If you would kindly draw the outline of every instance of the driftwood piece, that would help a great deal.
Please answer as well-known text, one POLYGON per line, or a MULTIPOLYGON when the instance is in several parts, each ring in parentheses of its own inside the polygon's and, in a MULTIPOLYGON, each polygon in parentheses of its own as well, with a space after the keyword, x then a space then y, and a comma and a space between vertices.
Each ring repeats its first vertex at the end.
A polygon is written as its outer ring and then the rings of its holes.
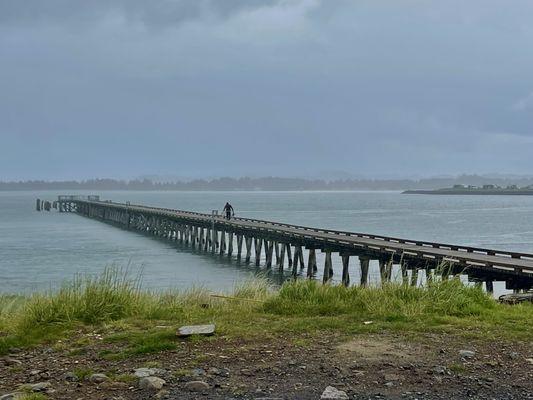
POLYGON ((533 302, 533 292, 528 292, 526 293, 516 293, 503 295, 499 297, 499 301, 502 303, 511 304, 516 304, 524 302, 533 302))

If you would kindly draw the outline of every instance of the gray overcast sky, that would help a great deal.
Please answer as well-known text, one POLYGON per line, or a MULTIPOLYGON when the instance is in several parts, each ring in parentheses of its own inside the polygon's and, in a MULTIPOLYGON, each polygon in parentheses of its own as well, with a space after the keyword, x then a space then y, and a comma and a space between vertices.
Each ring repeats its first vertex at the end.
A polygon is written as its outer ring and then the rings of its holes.
POLYGON ((147 174, 190 176, 311 175, 326 171, 343 171, 362 176, 421 176, 466 173, 533 173, 533 0, 449 0, 443 1, 387 0, 0 0, 0 179, 117 177, 126 178, 147 174))

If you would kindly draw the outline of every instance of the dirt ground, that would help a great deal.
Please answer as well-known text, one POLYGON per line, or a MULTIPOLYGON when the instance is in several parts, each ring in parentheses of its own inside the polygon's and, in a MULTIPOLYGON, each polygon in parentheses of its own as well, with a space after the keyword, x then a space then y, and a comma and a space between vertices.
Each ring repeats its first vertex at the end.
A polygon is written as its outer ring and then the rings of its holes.
POLYGON ((106 342, 95 334, 83 334, 91 339, 83 351, 73 352, 68 340, 53 346, 25 350, 13 349, 10 355, 0 359, 0 395, 16 391, 20 385, 48 382, 43 391, 51 399, 152 399, 157 398, 180 399, 319 399, 327 385, 346 392, 350 399, 533 399, 533 343, 480 342, 443 334, 430 334, 411 337, 394 334, 357 335, 350 338, 330 337, 279 337, 261 341, 244 341, 213 337, 207 340, 178 340, 178 349, 117 360, 106 360, 102 354, 117 350, 120 344, 106 342), (139 389, 139 378, 133 377, 134 369, 140 367, 156 367, 162 370, 154 374, 165 380, 163 390, 139 389), (189 381, 202 381, 210 386, 206 389, 192 391, 186 386, 189 381), (110 379, 102 383, 92 383, 88 377, 93 373, 105 373, 110 379), (86 371, 79 381, 71 374, 75 371, 86 371), (460 355, 462 349, 474 352, 460 355))

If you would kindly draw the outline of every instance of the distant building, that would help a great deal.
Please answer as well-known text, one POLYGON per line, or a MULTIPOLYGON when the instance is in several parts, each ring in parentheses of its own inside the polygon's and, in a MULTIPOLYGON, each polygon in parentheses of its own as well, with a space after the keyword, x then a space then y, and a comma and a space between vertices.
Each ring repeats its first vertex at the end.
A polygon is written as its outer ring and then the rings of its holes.
POLYGON ((486 184, 485 186, 484 184, 482 188, 486 190, 496 189, 497 187, 496 185, 490 184, 486 184))

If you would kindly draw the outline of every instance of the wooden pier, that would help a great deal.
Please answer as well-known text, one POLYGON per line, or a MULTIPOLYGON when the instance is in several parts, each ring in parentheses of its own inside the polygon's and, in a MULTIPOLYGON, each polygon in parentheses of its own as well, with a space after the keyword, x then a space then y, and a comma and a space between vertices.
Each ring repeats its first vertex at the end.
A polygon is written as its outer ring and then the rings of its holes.
POLYGON ((378 260, 382 282, 392 279, 393 265, 398 265, 403 283, 417 285, 419 271, 423 271, 428 281, 438 274, 445 279, 452 275, 466 274, 470 280, 486 284, 486 290, 493 291, 493 281, 505 281, 507 289, 516 291, 533 289, 533 254, 420 241, 358 233, 307 227, 248 218, 234 218, 228 220, 219 215, 215 215, 100 200, 98 196, 58 196, 57 207, 60 212, 73 212, 83 216, 111 223, 122 228, 156 236, 164 240, 176 241, 205 252, 221 255, 233 256, 248 263, 253 261, 257 267, 263 262, 265 269, 277 268, 281 271, 289 270, 294 277, 303 273, 311 279, 318 273, 317 251, 324 252, 323 281, 327 282, 333 278, 335 273, 332 260, 334 254, 342 258, 342 270, 337 272, 343 284, 350 285, 350 261, 356 257, 359 262, 361 286, 368 284, 370 260, 378 260))

